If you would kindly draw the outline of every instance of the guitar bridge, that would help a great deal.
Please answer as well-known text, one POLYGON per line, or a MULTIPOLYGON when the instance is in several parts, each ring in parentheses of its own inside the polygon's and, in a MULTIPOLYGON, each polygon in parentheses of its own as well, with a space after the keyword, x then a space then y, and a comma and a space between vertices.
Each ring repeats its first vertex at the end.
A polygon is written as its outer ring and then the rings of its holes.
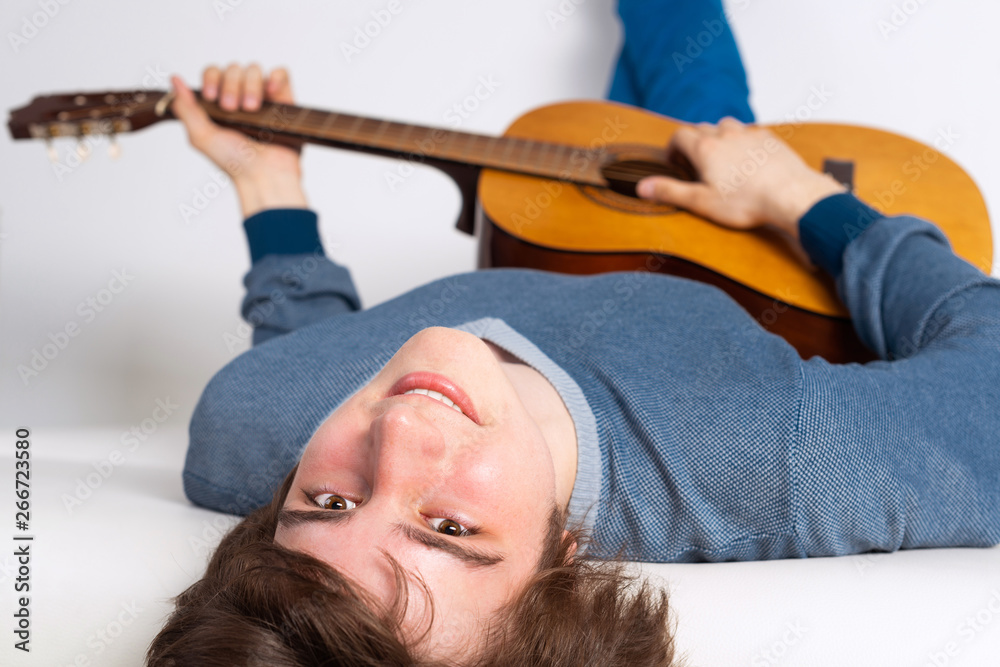
POLYGON ((848 188, 849 191, 853 193, 855 189, 854 184, 854 161, 848 160, 824 159, 822 172, 831 176, 841 184, 848 188))

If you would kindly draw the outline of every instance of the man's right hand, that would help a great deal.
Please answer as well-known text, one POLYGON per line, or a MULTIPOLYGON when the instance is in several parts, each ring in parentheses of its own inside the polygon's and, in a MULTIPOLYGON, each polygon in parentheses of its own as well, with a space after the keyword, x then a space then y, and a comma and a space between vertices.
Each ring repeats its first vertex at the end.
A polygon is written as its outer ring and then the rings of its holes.
POLYGON ((678 151, 686 156, 698 171, 701 181, 692 183, 661 176, 648 177, 638 184, 638 193, 643 198, 682 207, 730 229, 751 229, 769 222, 798 239, 798 221, 815 203, 830 195, 845 192, 845 188, 830 176, 813 170, 786 144, 768 130, 746 125, 732 118, 724 118, 716 125, 706 123, 678 128, 672 138, 667 152, 678 151))
MULTIPOLYGON (((220 127, 211 120, 192 92, 177 75, 171 80, 177 96, 172 105, 173 112, 184 124, 191 144, 210 159, 231 177, 239 196, 244 217, 248 217, 262 210, 270 208, 307 208, 308 204, 301 186, 301 171, 299 151, 282 145, 258 142, 237 131, 220 127)), ((203 71, 202 96, 205 100, 217 102, 222 109, 232 111, 239 109, 250 111, 260 110, 262 100, 291 104, 293 97, 287 71, 281 68, 273 70, 265 80, 259 66, 253 64, 245 68, 232 64, 223 71, 213 65, 203 71)))

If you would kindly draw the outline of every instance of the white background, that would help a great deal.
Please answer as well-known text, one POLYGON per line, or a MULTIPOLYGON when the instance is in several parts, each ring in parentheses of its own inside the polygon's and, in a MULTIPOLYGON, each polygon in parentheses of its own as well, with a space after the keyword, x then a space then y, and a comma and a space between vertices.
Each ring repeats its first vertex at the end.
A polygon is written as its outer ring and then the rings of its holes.
MULTIPOLYGON (((187 145, 179 123, 166 123, 121 138, 123 157, 113 162, 100 145, 90 158, 60 180, 37 140, 16 143, 0 132, 0 423, 71 425, 134 424, 151 415, 158 397, 179 403, 185 419, 210 375, 234 355, 223 336, 237 331, 241 278, 249 262, 234 194, 227 188, 186 224, 179 206, 193 204, 197 191, 212 193, 214 167, 187 145), (81 331, 38 376, 24 382, 16 370, 72 321, 81 331), (90 323, 76 309, 124 268, 135 279, 90 323)), ((206 64, 257 61, 266 67, 289 66, 299 99, 305 105, 443 126, 447 110, 473 92, 481 75, 501 84, 464 123, 461 129, 498 134, 523 111, 556 100, 604 95, 621 33, 610 0, 586 0, 565 21, 549 24, 557 0, 492 3, 411 3, 350 63, 340 48, 385 2, 283 3, 246 0, 220 15, 217 4, 192 0, 166 3, 72 0, 15 53, 6 36, 39 9, 38 1, 6 1, 1 12, 0 107, 10 109, 43 92, 141 88, 174 71, 195 83, 206 64)), ((995 162, 999 51, 995 48, 1000 5, 966 0, 920 3, 899 30, 883 36, 877 22, 891 19, 893 3, 878 1, 807 2, 788 0, 741 0, 728 5, 751 81, 752 103, 761 122, 777 122, 806 102, 812 86, 825 86, 833 97, 815 113, 815 119, 884 127, 929 143, 941 129, 951 127, 960 137, 949 152, 979 183, 992 210, 1000 192, 1000 169, 995 162)), ((452 229, 459 199, 450 179, 425 166, 392 192, 385 174, 398 168, 393 161, 309 146, 304 157, 305 188, 320 217, 329 253, 352 268, 365 305, 373 305, 424 281, 474 267, 474 241, 452 229)), ((74 143, 67 139, 56 144, 64 163, 74 143)))
MULTIPOLYGON (((66 476, 83 475, 117 443, 117 433, 152 416, 158 399, 180 406, 143 448, 141 456, 178 462, 186 444, 182 432, 205 381, 240 350, 228 348, 224 336, 237 331, 241 280, 249 262, 234 193, 225 188, 189 223, 179 213, 201 193, 212 192, 214 167, 188 147, 180 125, 170 122, 121 138, 123 157, 113 162, 100 145, 87 161, 59 179, 39 142, 14 142, 0 132, 0 431, 9 434, 17 424, 34 428, 36 453, 44 459, 48 442, 74 443, 76 428, 106 427, 83 438, 93 444, 66 476), (81 331, 38 376, 23 382, 16 369, 72 321, 81 331), (135 278, 92 322, 84 322, 77 305, 106 287, 116 269, 135 278)), ((8 38, 40 11, 39 0, 5 0, 0 11, 0 109, 17 108, 39 93, 166 87, 165 74, 176 72, 195 83, 205 64, 238 61, 290 67, 299 101, 305 105, 431 125, 446 125, 445 112, 473 92, 482 76, 501 84, 462 125, 463 130, 497 134, 528 109, 556 100, 604 96, 621 37, 611 0, 562 3, 567 20, 551 23, 559 0, 409 3, 368 46, 348 62, 340 46, 387 4, 384 0, 320 2, 174 0, 168 3, 71 0, 16 50, 8 38)), ((761 122, 780 122, 804 103, 815 86, 833 93, 812 120, 861 124, 888 129, 928 143, 949 127, 960 136, 948 153, 976 179, 992 212, 1000 198, 1000 168, 996 163, 1000 4, 971 0, 883 1, 738 0, 727 4, 749 74, 754 108, 761 122), (878 26, 905 5, 899 29, 884 35, 878 26)), ((425 281, 474 267, 475 241, 452 230, 459 199, 450 179, 422 167, 393 192, 385 176, 398 168, 393 161, 309 146, 304 159, 306 190, 320 217, 328 253, 352 268, 365 305, 373 305, 425 281)), ((733 664, 722 655, 760 656, 754 647, 728 653, 713 615, 748 570, 781 567, 775 564, 740 564, 696 571, 675 592, 694 635, 707 639, 697 664, 733 664), (708 595, 701 577, 730 582, 708 595)), ((102 559, 91 544, 87 560, 70 549, 49 555, 60 569, 46 574, 43 611, 60 601, 59 582, 77 582, 102 559)), ((995 576, 982 592, 947 611, 938 633, 911 647, 912 664, 957 635, 962 615, 988 604, 995 576)), ((869 567, 870 561, 836 560, 831 566, 875 572, 887 582, 909 566, 917 573, 905 582, 932 581, 934 572, 914 553, 903 557, 900 568, 869 567)), ((919 611, 920 591, 909 587, 906 607, 886 605, 886 623, 905 627, 919 611)), ((996 646, 1000 613, 989 634, 980 634, 962 656, 970 666, 996 646)), ((82 621, 61 655, 77 656, 93 628, 82 621)), ((143 490, 144 468, 135 466, 111 481, 143 490)), ((186 575, 197 576, 197 562, 182 575, 163 576, 156 584, 174 593, 186 575)), ((775 646, 786 636, 772 625, 760 630, 760 649, 775 646)), ((158 621, 147 612, 145 630, 130 639, 140 648, 158 621)), ((42 636, 50 647, 65 627, 53 621, 42 636)), ((53 525, 66 518, 55 495, 51 497, 53 525)), ((820 561, 791 565, 794 573, 824 567, 820 561)), ((86 509, 115 523, 97 509, 113 497, 107 494, 86 509)), ((182 505, 178 483, 162 496, 182 505)), ((85 539, 82 523, 63 542, 85 539)), ((170 511, 145 495, 151 513, 170 511)), ((97 596, 106 584, 91 580, 86 589, 97 596)), ((74 145, 56 144, 64 163, 74 145)), ((9 603, 9 583, 3 575, 3 603, 9 603)), ((10 622, 0 621, 5 650, 10 622)), ((943 600, 949 591, 941 584, 932 593, 943 600)), ((825 652, 813 644, 811 665, 825 652)), ((855 588, 875 591, 867 579, 855 588)), ((66 490, 50 481, 52 494, 66 490)))

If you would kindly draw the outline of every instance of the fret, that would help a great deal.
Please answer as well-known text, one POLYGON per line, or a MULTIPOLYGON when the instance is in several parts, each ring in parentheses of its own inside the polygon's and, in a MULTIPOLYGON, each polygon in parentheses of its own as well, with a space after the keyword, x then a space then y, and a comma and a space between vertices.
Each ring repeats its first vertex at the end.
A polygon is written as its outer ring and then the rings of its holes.
POLYGON ((382 120, 376 132, 370 140, 371 144, 376 145, 380 145, 380 141, 386 130, 391 123, 387 120, 382 120))
POLYGON ((582 148, 574 147, 571 155, 571 159, 579 154, 583 154, 583 159, 577 161, 578 163, 575 169, 572 169, 571 172, 575 172, 578 177, 585 172, 590 163, 590 159, 582 148))
POLYGON ((397 151, 405 152, 404 146, 411 133, 414 128, 413 124, 402 124, 403 131, 399 138, 395 140, 397 151))
POLYGON ((528 153, 530 153, 533 145, 536 143, 534 140, 528 140, 524 142, 522 150, 517 160, 517 164, 523 164, 528 153))
POLYGON ((319 129, 319 134, 326 135, 329 129, 335 124, 339 114, 335 112, 328 112, 325 119, 319 129))
POLYGON ((301 107, 295 107, 288 105, 282 105, 281 109, 282 111, 282 115, 289 110, 297 108, 298 112, 295 118, 295 123, 299 124, 300 127, 305 124, 305 119, 312 113, 312 109, 301 107))
POLYGON ((357 132, 367 119, 362 116, 357 116, 348 133, 347 139, 352 140, 356 143, 363 143, 356 140, 357 132))
POLYGON ((421 131, 421 135, 410 140, 410 143, 415 147, 414 152, 419 155, 432 156, 437 153, 437 142, 434 141, 433 134, 437 129, 421 126, 414 126, 414 128, 421 131))
POLYGON ((564 144, 559 144, 558 150, 555 156, 557 164, 557 167, 563 167, 563 169, 560 169, 560 173, 570 173, 570 168, 564 156, 564 155, 568 147, 564 144))
POLYGON ((461 161, 468 162, 469 160, 468 155, 473 145, 478 139, 478 135, 468 134, 463 134, 463 147, 461 150, 460 155, 461 161))
POLYGON ((501 159, 501 164, 505 166, 510 164, 510 156, 513 150, 516 140, 513 138, 504 138, 506 146, 505 150, 501 159))
MULTIPOLYGON (((406 153, 542 177, 594 182, 593 169, 587 164, 577 165, 572 158, 584 149, 561 143, 524 138, 487 135, 396 122, 389 120, 342 114, 295 106, 274 104, 273 115, 282 123, 280 128, 272 126, 273 131, 290 132, 358 147, 394 152, 405 158, 406 153)), ((267 124, 258 117, 242 119, 237 111, 233 121, 265 128, 267 124)), ((228 120, 226 113, 218 113, 219 119, 228 120)))
POLYGON ((448 131, 449 136, 448 140, 442 150, 442 153, 448 154, 450 155, 451 148, 455 141, 458 135, 458 133, 454 131, 448 131))
POLYGON ((542 143, 542 148, 541 153, 532 161, 538 165, 544 169, 545 158, 552 145, 548 142, 542 143))
POLYGON ((492 155, 499 138, 495 136, 490 136, 488 141, 483 153, 484 157, 484 162, 490 159, 494 159, 492 155))

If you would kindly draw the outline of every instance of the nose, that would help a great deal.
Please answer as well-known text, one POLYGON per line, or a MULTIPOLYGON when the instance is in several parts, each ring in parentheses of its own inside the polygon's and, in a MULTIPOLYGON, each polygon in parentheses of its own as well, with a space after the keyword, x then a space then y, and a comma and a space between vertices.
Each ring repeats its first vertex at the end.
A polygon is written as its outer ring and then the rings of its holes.
POLYGON ((412 489, 434 483, 445 463, 446 453, 446 439, 439 427, 420 413, 414 406, 406 403, 398 403, 389 407, 373 421, 371 431, 375 461, 375 485, 387 491, 402 483, 412 489))

